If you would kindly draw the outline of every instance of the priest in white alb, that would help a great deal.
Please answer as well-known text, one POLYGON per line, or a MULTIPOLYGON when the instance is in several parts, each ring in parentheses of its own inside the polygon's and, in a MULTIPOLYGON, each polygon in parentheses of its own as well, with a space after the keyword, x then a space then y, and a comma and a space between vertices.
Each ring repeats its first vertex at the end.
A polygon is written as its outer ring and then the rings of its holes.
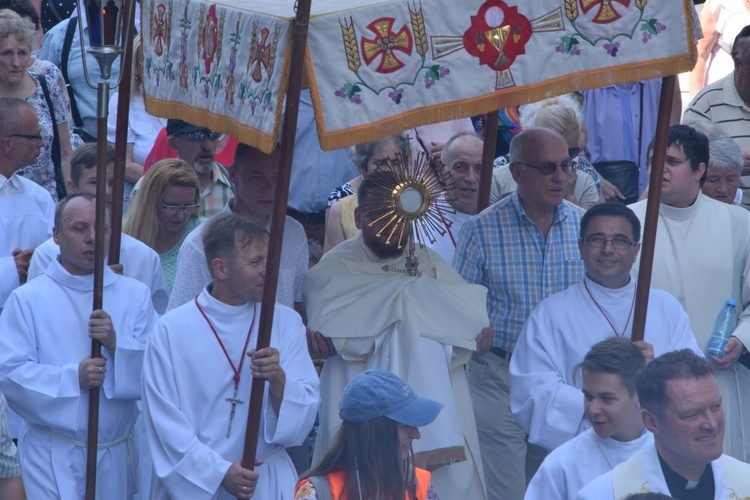
MULTIPOLYGON (((610 337, 631 337, 637 283, 629 275, 640 248, 640 223, 631 210, 623 205, 611 203, 597 205, 588 210, 581 219, 579 248, 586 272, 582 281, 540 302, 528 319, 517 342, 510 364, 511 386, 511 408, 519 423, 529 434, 529 440, 551 451, 590 426, 584 418, 584 396, 581 390, 581 378, 574 373, 576 366, 594 344, 610 337)), ((643 351, 647 359, 671 350, 688 348, 700 353, 690 328, 687 315, 675 298, 662 290, 650 290, 644 340, 636 343, 643 351)))
MULTIPOLYGON (((94 280, 95 199, 89 194, 72 194, 58 203, 55 214, 54 237, 60 248, 59 257, 51 262, 44 274, 13 291, 0 317, 0 387, 11 409, 23 418, 18 441, 23 481, 29 498, 84 498, 86 474, 89 390, 100 386, 96 497, 118 500, 130 500, 136 487, 134 426, 137 415, 136 401, 140 396, 140 377, 146 344, 157 319, 147 286, 104 268, 103 309, 92 311, 94 280), (102 357, 90 358, 92 338, 102 343, 102 357)), ((109 213, 105 241, 109 241, 109 213)))
POLYGON ((270 347, 255 351, 265 275, 268 235, 263 227, 239 215, 221 214, 209 220, 202 234, 206 258, 213 279, 197 297, 163 316, 156 327, 144 361, 143 392, 144 419, 155 475, 152 489, 157 499, 246 499, 281 500, 292 499, 297 473, 284 447, 300 445, 311 429, 319 406, 318 378, 307 350, 304 327, 299 315, 290 308, 276 303, 270 347), (252 471, 241 466, 252 377, 266 379, 256 456, 260 463, 252 471))
POLYGON ((432 483, 441 498, 485 498, 483 475, 475 420, 464 369, 473 351, 486 352, 490 345, 491 331, 486 311, 486 287, 466 283, 444 259, 428 248, 417 248, 418 276, 407 276, 405 246, 398 247, 396 235, 388 241, 388 230, 384 230, 375 210, 397 181, 390 171, 371 173, 361 184, 358 192, 359 206, 355 211, 355 218, 360 234, 340 244, 323 256, 320 262, 308 272, 305 284, 309 327, 333 341, 337 354, 327 359, 321 374, 321 396, 320 425, 313 462, 324 455, 340 423, 338 404, 346 383, 365 369, 385 369, 398 375, 422 394, 443 404, 441 415, 430 425, 420 428, 422 438, 414 443, 415 464, 432 472, 432 483))

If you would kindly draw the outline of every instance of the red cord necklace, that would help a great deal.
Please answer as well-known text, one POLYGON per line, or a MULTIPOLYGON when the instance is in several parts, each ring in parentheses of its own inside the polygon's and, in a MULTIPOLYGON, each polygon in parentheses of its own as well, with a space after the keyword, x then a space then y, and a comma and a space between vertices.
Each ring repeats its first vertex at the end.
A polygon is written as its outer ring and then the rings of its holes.
POLYGON ((227 438, 229 438, 237 404, 242 404, 245 402, 237 397, 242 368, 245 360, 250 338, 252 333, 256 317, 257 303, 254 305, 252 322, 248 331, 246 341, 242 353, 240 363, 237 369, 219 335, 206 314, 198 302, 198 295, 194 299, 197 307, 210 327, 234 373, 233 377, 234 383, 234 391, 232 396, 225 399, 231 406, 227 438))
POLYGON ((633 299, 631 305, 630 311, 626 322, 623 331, 620 333, 616 330, 614 326, 603 309, 593 296, 588 287, 585 278, 584 281, 584 286, 589 296, 606 320, 609 324, 613 331, 617 337, 623 337, 626 331, 631 319, 633 313, 636 294, 636 285, 634 282, 634 286, 633 299))

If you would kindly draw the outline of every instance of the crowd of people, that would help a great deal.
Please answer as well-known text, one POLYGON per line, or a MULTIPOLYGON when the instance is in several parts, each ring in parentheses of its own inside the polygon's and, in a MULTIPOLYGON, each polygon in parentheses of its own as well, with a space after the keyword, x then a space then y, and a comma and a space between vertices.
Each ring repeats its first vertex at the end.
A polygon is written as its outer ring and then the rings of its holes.
MULTIPOLYGON (((126 160, 126 191, 119 262, 104 266, 101 308, 93 309, 98 183, 105 182, 105 247, 112 227, 114 148, 106 149, 106 179, 98 178, 94 96, 75 80, 83 73, 76 16, 47 31, 36 54, 40 15, 28 0, 0 0, 0 499, 83 498, 86 489, 89 391, 99 390, 96 498, 320 500, 599 499, 647 498, 722 499, 750 497, 750 200, 750 27, 744 2, 708 0, 700 18, 703 33, 691 82, 692 101, 668 130, 650 284, 643 340, 632 340, 649 172, 654 163, 655 82, 639 82, 556 97, 521 107, 508 154, 495 159, 490 186, 481 185, 484 139, 469 118, 420 127, 344 150, 323 152, 317 139, 309 91, 302 94, 269 347, 257 348, 280 151, 264 152, 196 123, 150 116, 143 105, 141 40, 136 38, 126 160), (436 204, 433 237, 409 251, 381 215, 403 162, 423 153, 444 186, 436 204), (253 380, 263 379, 255 466, 242 462, 253 380), (717 318, 730 300, 739 316, 719 356, 707 353, 717 318), (632 169, 628 183, 609 175, 612 162, 632 169), (614 142, 605 139, 622 114, 626 132, 614 142), (491 191, 490 207, 478 206, 482 190, 491 191), (91 340, 101 343, 101 356, 91 356, 91 340)), ((107 138, 114 140, 114 115, 107 138)))

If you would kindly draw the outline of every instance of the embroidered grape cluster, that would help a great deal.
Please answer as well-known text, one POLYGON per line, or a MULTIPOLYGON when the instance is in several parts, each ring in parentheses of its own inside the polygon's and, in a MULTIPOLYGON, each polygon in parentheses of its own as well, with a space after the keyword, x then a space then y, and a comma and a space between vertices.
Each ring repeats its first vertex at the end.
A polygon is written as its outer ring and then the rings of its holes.
POLYGON ((400 104, 403 96, 403 89, 398 88, 389 92, 388 95, 396 104, 400 104))
POLYGON ((612 56, 612 57, 616 57, 620 46, 620 42, 615 42, 611 43, 608 43, 604 44, 604 48, 608 54, 612 56))

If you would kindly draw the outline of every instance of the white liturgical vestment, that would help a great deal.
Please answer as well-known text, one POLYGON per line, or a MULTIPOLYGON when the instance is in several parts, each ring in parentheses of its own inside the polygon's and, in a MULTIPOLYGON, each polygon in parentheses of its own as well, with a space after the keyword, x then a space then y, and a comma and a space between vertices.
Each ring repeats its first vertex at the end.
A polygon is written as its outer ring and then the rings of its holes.
POLYGON ((51 237, 54 215, 54 203, 49 193, 43 188, 34 182, 14 174, 9 178, 0 175, 0 311, 11 292, 20 285, 18 273, 12 253, 15 249, 26 250, 30 248, 35 248, 46 239, 51 237))
MULTIPOLYGON (((528 319, 517 342, 510 364, 511 386, 511 409, 521 425, 529 434, 529 440, 551 451, 590 425, 583 418, 584 399, 580 374, 573 372, 594 344, 616 335, 608 319, 620 334, 630 337, 632 330, 632 311, 635 286, 633 280, 623 288, 612 289, 599 285, 584 276, 584 280, 540 302, 528 319)), ((654 356, 673 350, 688 348, 702 356, 690 328, 687 315, 678 302, 665 291, 651 289, 649 298, 644 340, 654 345, 654 356)))
MULTIPOLYGON (((0 387, 11 408, 23 418, 18 445, 24 484, 28 498, 83 498, 85 488, 89 393, 79 385, 79 363, 91 353, 88 324, 93 302, 93 275, 70 275, 55 258, 45 273, 13 292, 0 318, 0 387)), ((99 405, 97 498, 130 500, 133 493, 135 476, 133 427, 137 414, 136 401, 140 396, 140 376, 145 347, 157 316, 152 306, 148 289, 135 280, 116 274, 104 267, 103 309, 111 316, 117 340, 114 352, 103 346, 102 355, 107 361, 99 405)))
POLYGON ((610 438, 600 438, 593 429, 588 429, 551 452, 545 459, 527 487, 525 500, 573 500, 578 492, 590 481, 605 473, 626 460, 642 447, 653 442, 653 435, 645 430, 637 439, 627 442, 620 442, 610 438))
MULTIPOLYGON (((155 330, 144 361, 143 392, 144 420, 155 472, 155 498, 182 499, 233 499, 220 485, 231 464, 242 458, 252 376, 249 368, 251 361, 243 351, 249 329, 253 326, 248 349, 256 348, 261 304, 229 305, 214 298, 205 290, 196 298, 216 331, 236 368, 244 358, 236 397, 243 401, 236 405, 230 428, 231 403, 226 400, 234 394, 234 372, 218 340, 193 300, 162 316, 155 330)), ((270 345, 279 350, 280 364, 287 377, 279 415, 274 412, 266 383, 256 457, 264 463, 254 469, 260 475, 254 498, 261 500, 291 500, 298 475, 284 448, 301 444, 312 428, 319 404, 318 377, 307 350, 305 328, 298 314, 285 306, 276 303, 270 345)))
MULTIPOLYGON (((670 495, 657 453, 655 444, 649 444, 640 449, 634 455, 611 471, 600 476, 588 483, 576 496, 576 500, 624 500, 637 493, 653 492, 670 495)), ((727 455, 723 455, 711 463, 715 487, 714 500, 742 499, 750 497, 750 465, 732 458, 727 455)))
POLYGON ((379 260, 364 243, 360 233, 333 248, 308 272, 305 287, 309 327, 332 339, 338 354, 326 360, 321 376, 322 401, 319 432, 313 461, 320 459, 332 440, 340 423, 338 406, 345 384, 365 369, 385 369, 400 376, 420 395, 440 402, 445 406, 436 420, 420 429, 422 437, 413 443, 416 466, 432 468, 432 483, 440 497, 484 499, 483 475, 473 408, 463 367, 476 347, 475 337, 490 323, 486 311, 486 287, 466 283, 446 261, 429 248, 418 248, 419 276, 408 276, 405 271, 405 256, 379 260))
MULTIPOLYGON (((166 310, 169 299, 169 288, 161 266, 158 254, 152 249, 140 241, 124 233, 121 235, 120 256, 120 263, 123 267, 123 275, 139 281, 149 287, 154 308, 158 314, 163 314, 166 310)), ((47 268, 50 262, 59 255, 59 247, 51 237, 36 248, 29 267, 29 280, 43 273, 47 268)))

